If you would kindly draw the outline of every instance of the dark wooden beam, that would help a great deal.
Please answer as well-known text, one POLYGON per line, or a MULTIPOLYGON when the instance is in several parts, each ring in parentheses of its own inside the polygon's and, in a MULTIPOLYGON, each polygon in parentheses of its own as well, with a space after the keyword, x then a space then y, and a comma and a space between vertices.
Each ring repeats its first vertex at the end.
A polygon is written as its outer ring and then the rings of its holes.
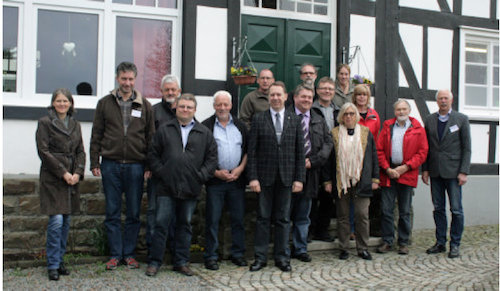
POLYGON ((441 12, 446 12, 451 13, 451 10, 449 6, 447 1, 445 0, 437 0, 438 3, 440 7, 441 12))
POLYGON ((337 18, 337 54, 336 58, 337 62, 337 65, 343 63, 347 63, 349 55, 350 33, 350 26, 351 4, 351 0, 338 0, 337 18))
POLYGON ((488 163, 495 163, 496 152, 497 130, 498 124, 496 124, 490 123, 489 130, 489 144, 488 159, 488 163))
POLYGON ((494 19, 458 15, 454 13, 443 13, 436 11, 431 11, 411 8, 405 7, 401 7, 400 12, 400 17, 399 21, 402 23, 406 23, 424 26, 434 27, 453 30, 461 26, 469 26, 473 27, 498 30, 499 26, 498 20, 494 19))

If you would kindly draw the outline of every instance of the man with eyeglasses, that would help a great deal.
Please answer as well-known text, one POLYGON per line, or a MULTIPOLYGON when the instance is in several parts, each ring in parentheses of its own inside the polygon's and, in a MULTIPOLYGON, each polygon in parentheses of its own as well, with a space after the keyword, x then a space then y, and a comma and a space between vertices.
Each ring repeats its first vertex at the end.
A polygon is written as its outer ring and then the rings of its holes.
POLYGON ((147 158, 154 175, 160 179, 155 188, 156 198, 156 214, 155 227, 146 275, 155 276, 163 261, 170 224, 175 214, 175 248, 173 254, 173 270, 187 276, 192 276, 193 272, 188 266, 192 236, 191 219, 198 199, 201 193, 202 185, 213 176, 218 164, 217 144, 211 131, 194 119, 197 103, 195 97, 191 94, 183 94, 177 99, 176 118, 169 121, 160 127, 153 138, 149 149, 147 158))
MULTIPOLYGON (((334 214, 335 209, 333 196, 322 188, 318 191, 318 196, 312 200, 312 205, 310 215, 311 224, 310 225, 308 239, 310 243, 312 239, 330 242, 334 241, 334 237, 329 234, 328 229, 332 215, 334 214)), ((330 77, 322 77, 319 81, 316 91, 319 98, 311 106, 321 112, 330 131, 336 126, 338 125, 337 118, 340 108, 336 106, 334 102, 332 102, 335 91, 335 81, 330 77)))
POLYGON ((268 95, 270 86, 275 82, 274 76, 272 71, 268 69, 263 69, 260 73, 257 82, 259 84, 259 88, 249 93, 245 96, 241 105, 240 112, 240 120, 246 124, 248 130, 250 130, 252 118, 254 114, 268 110, 270 108, 268 95))
MULTIPOLYGON (((302 81, 302 83, 313 87, 315 86, 315 81, 317 77, 317 70, 315 66, 313 64, 309 63, 304 63, 301 65, 300 72, 300 78, 302 81)), ((296 92, 292 91, 288 93, 288 97, 286 102, 285 105, 287 108, 292 104, 294 103, 294 95, 295 93, 296 92)), ((313 97, 313 100, 317 100, 318 98, 317 91, 313 97)))

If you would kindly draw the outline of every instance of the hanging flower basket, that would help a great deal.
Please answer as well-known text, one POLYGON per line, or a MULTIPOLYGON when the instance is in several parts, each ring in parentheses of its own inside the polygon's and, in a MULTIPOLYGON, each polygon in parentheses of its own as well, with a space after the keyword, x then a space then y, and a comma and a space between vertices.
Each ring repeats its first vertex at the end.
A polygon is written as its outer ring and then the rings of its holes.
POLYGON ((238 76, 232 76, 233 79, 236 85, 250 85, 255 83, 257 76, 255 75, 242 75, 238 76))

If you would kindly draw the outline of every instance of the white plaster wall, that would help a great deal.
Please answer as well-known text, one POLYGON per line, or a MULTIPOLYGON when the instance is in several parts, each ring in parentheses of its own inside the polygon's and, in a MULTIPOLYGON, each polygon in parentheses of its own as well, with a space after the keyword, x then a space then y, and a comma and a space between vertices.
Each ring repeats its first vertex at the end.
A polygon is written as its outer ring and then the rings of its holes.
MULTIPOLYGON (((409 58, 420 87, 421 87, 422 73, 423 47, 423 31, 422 26, 399 23, 399 33, 402 39, 405 48, 409 58)), ((402 74, 400 71, 400 76, 402 74)))
POLYGON ((360 75, 375 81, 375 38, 375 19, 376 18, 356 15, 351 15, 350 40, 350 53, 353 54, 356 46, 360 46, 361 50, 357 53, 356 57, 350 65, 351 69, 351 76, 360 75))
POLYGON ((452 62, 453 36, 453 31, 444 29, 432 28, 428 28, 428 35, 428 89, 432 89, 436 90, 444 88, 451 88, 452 62))
POLYGON ((399 2, 399 6, 403 7, 407 7, 426 10, 440 11, 440 9, 437 1, 435 0, 417 0, 419 1, 411 0, 400 0, 399 2))
MULTIPOLYGON (((462 188, 462 202, 464 210, 465 224, 467 226, 478 225, 499 224, 499 189, 498 176, 469 176, 469 180, 462 188)), ((419 182, 418 186, 415 190, 415 194, 413 198, 414 220, 414 229, 430 229, 435 228, 433 217, 433 208, 430 191, 430 186, 424 185, 419 176, 419 182)), ((447 202, 448 226, 451 221, 451 216, 449 210, 449 202, 447 202)))
POLYGON ((227 9, 223 8, 218 8, 199 6, 197 8, 196 46, 195 69, 195 79, 214 80, 225 81, 227 74, 226 70, 227 66, 227 9))
POLYGON ((462 5, 462 14, 467 16, 471 16, 485 18, 489 18, 490 14, 490 0, 463 0, 462 5))
POLYGON ((200 122, 202 122, 209 117, 214 114, 215 111, 213 107, 213 96, 196 96, 197 102, 197 110, 195 116, 196 119, 200 122))
POLYGON ((489 134, 489 125, 477 124, 470 124, 471 132, 471 149, 472 153, 471 158, 471 163, 488 163, 489 134))
POLYGON ((399 62, 398 66, 399 70, 398 72, 399 84, 400 87, 409 87, 409 85, 407 81, 406 77, 403 71, 401 64, 399 62))

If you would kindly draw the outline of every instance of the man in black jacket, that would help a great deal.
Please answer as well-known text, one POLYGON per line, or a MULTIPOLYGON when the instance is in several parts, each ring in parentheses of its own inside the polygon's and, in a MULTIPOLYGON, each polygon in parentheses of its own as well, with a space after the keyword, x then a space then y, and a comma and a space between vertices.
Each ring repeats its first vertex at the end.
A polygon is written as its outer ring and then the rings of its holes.
POLYGON ((212 134, 209 130, 194 119, 194 115, 196 111, 196 98, 191 94, 182 94, 177 101, 176 118, 169 121, 159 128, 153 139, 147 158, 153 173, 159 180, 155 188, 156 198, 156 214, 155 227, 148 267, 145 275, 155 276, 163 261, 169 226, 173 215, 176 219, 175 234, 175 248, 173 258, 173 270, 190 277, 194 274, 188 266, 192 234, 191 225, 191 220, 197 200, 201 193, 202 185, 212 177, 217 167, 217 145, 212 134))
POLYGON ((322 115, 312 108, 314 92, 314 88, 310 85, 302 84, 296 88, 294 95, 294 106, 291 106, 291 110, 300 117, 304 138, 304 144, 306 175, 306 181, 302 192, 294 194, 292 198, 291 220, 293 224, 292 232, 293 246, 291 257, 296 258, 304 262, 310 262, 311 258, 307 252, 307 240, 310 223, 309 215, 311 210, 312 199, 317 197, 320 178, 321 168, 328 160, 333 147, 333 143, 330 131, 322 115))
POLYGON ((212 131, 218 146, 218 166, 213 178, 206 183, 207 198, 206 203, 206 251, 204 255, 205 267, 210 270, 218 270, 217 258, 218 234, 218 227, 225 200, 231 216, 232 244, 231 248, 232 262, 238 266, 248 266, 244 258, 245 250, 244 240, 245 234, 244 224, 245 204, 245 190, 246 180, 243 174, 247 161, 247 132, 245 124, 230 113, 232 105, 230 92, 224 91, 219 91, 214 94, 214 104, 215 114, 208 118, 202 123, 212 131))

